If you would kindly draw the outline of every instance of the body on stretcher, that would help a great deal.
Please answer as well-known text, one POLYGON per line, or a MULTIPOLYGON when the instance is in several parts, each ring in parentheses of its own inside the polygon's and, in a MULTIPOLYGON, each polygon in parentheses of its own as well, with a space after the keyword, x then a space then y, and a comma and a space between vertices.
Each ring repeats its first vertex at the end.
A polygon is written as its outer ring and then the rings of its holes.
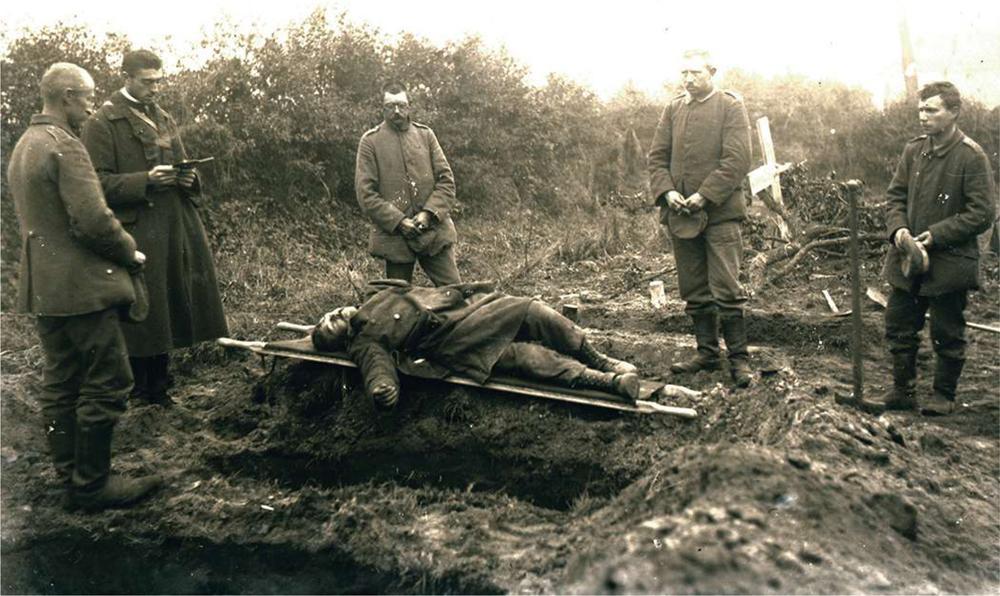
MULTIPOLYGON (((665 414, 687 418, 697 418, 697 411, 691 408, 664 405, 651 400, 658 398, 697 397, 701 393, 684 387, 645 380, 641 382, 639 399, 633 404, 623 402, 620 397, 598 391, 568 388, 510 377, 494 376, 483 384, 469 378, 453 374, 443 376, 431 367, 422 367, 420 360, 399 366, 400 372, 411 377, 442 381, 450 384, 487 389, 504 394, 513 394, 643 414, 665 414)), ((357 368, 356 364, 344 352, 324 352, 316 350, 310 338, 306 337, 300 339, 268 342, 254 341, 244 341, 228 338, 218 338, 217 343, 222 346, 245 349, 258 354, 324 363, 344 368, 357 368)), ((309 333, 312 325, 300 325, 282 322, 276 326, 281 329, 309 333)))

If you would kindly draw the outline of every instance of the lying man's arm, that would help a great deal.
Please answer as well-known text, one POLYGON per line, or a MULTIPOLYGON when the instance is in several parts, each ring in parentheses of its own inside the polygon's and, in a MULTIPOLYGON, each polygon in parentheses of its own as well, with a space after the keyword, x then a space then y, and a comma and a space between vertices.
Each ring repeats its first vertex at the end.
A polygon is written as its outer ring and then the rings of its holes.
POLYGON ((399 380, 394 361, 388 351, 378 342, 366 337, 359 337, 352 341, 348 351, 351 358, 360 368, 365 385, 366 393, 378 407, 388 409, 395 406, 399 397, 399 380))

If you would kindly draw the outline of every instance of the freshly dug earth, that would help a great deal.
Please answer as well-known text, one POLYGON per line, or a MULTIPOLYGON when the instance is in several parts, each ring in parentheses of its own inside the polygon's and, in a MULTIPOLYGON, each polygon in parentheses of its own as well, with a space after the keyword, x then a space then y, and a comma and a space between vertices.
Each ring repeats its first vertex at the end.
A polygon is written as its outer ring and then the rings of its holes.
MULTIPOLYGON (((2 587, 4 592, 268 593, 473 592, 663 593, 670 592, 993 592, 1000 590, 1000 349, 1000 337, 973 330, 957 414, 935 420, 908 413, 872 417, 835 405, 834 396, 851 390, 850 319, 830 317, 820 291, 829 287, 843 309, 849 308, 843 262, 757 293, 748 322, 758 378, 748 390, 733 390, 726 372, 671 378, 668 365, 693 347, 679 302, 654 311, 636 272, 657 271, 671 262, 621 256, 539 270, 516 293, 580 302, 581 321, 599 345, 638 364, 645 375, 704 390, 702 398, 678 404, 698 409, 698 420, 629 415, 463 389, 432 382, 407 382, 399 409, 379 414, 364 397, 356 377, 316 364, 261 361, 256 357, 205 346, 174 362, 176 408, 132 407, 117 427, 115 465, 121 472, 162 472, 169 483, 159 494, 133 509, 84 516, 63 513, 44 447, 35 398, 39 348, 3 357, 2 518, 2 587)), ((870 303, 864 310, 866 392, 876 396, 890 384, 880 313, 870 303)), ((996 324, 998 301, 995 269, 984 291, 973 295, 968 318, 996 324)), ((928 395, 933 358, 922 358, 919 390, 928 395)), ((664 275, 668 296, 676 296, 674 276, 664 275)))

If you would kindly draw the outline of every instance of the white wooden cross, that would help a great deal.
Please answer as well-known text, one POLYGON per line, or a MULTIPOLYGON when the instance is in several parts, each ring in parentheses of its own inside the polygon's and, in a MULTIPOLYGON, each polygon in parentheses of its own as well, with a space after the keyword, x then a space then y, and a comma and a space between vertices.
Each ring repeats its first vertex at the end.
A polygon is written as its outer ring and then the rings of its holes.
POLYGON ((780 184, 780 174, 791 167, 791 163, 777 164, 768 118, 764 116, 756 121, 757 134, 765 159, 765 163, 748 174, 749 186, 753 195, 757 195, 760 191, 769 187, 771 190, 770 197, 762 196, 763 201, 776 213, 775 222, 781 236, 784 240, 791 240, 791 234, 785 218, 785 208, 783 202, 780 184))

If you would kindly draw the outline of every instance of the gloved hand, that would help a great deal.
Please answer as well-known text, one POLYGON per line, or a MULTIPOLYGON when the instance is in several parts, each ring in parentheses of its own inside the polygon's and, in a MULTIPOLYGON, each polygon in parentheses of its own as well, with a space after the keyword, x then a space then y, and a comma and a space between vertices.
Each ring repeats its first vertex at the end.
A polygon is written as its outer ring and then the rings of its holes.
POLYGON ((894 243, 897 249, 901 251, 904 256, 901 266, 904 276, 911 277, 925 273, 929 267, 929 257, 924 245, 913 238, 908 228, 900 228, 896 233, 894 237, 894 243))

